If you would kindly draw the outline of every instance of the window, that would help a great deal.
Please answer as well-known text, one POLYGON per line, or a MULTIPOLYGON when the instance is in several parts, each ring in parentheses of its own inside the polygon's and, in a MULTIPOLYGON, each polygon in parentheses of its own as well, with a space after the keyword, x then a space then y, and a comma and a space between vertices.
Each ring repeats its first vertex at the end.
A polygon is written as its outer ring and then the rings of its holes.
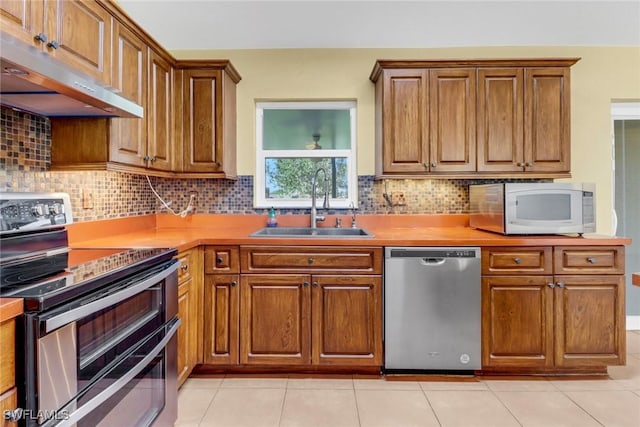
MULTIPOLYGON (((357 207, 357 189, 355 121, 355 101, 336 102, 322 101, 313 102, 257 102, 256 131, 257 160, 255 186, 255 205, 260 208, 275 207, 293 208, 300 207, 309 208, 311 203, 312 180, 317 168, 323 168, 327 174, 331 208, 348 208, 351 202, 357 207)), ((317 196, 321 207, 322 202, 324 177, 321 172, 318 176, 317 196)))

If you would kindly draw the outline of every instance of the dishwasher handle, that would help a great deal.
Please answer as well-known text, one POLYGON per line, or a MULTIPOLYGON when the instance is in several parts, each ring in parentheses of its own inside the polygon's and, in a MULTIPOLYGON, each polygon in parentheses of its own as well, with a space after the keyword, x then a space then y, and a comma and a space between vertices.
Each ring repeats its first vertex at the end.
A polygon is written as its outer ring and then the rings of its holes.
POLYGON ((446 258, 437 258, 423 257, 425 258, 420 258, 420 264, 427 266, 437 266, 442 265, 446 262, 446 258))

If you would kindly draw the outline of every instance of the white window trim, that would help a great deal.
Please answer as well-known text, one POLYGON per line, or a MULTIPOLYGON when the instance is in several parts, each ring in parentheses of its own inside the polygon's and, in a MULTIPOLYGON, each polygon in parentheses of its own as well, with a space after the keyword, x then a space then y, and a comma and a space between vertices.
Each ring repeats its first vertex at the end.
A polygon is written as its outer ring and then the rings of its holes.
MULTIPOLYGON (((272 200, 264 198, 265 180, 265 161, 267 157, 346 157, 348 166, 347 189, 349 197, 345 199, 330 199, 330 209, 348 208, 352 206, 358 206, 358 186, 356 144, 356 101, 319 101, 317 102, 256 102, 256 173, 254 179, 254 208, 268 208, 272 207, 283 208, 311 208, 311 199, 286 199, 272 200), (262 150, 263 143, 262 139, 263 131, 263 110, 265 109, 290 109, 294 108, 305 109, 334 109, 338 108, 349 109, 351 124, 351 150, 262 150)), ((322 196, 319 194, 320 207, 322 203, 322 196)))

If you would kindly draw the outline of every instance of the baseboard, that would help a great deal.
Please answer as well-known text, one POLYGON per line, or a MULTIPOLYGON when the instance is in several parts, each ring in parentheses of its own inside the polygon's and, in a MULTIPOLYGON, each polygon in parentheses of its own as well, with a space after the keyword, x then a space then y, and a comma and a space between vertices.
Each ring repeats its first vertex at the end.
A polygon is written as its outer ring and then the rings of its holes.
POLYGON ((626 318, 626 330, 640 330, 640 315, 627 315, 626 318))

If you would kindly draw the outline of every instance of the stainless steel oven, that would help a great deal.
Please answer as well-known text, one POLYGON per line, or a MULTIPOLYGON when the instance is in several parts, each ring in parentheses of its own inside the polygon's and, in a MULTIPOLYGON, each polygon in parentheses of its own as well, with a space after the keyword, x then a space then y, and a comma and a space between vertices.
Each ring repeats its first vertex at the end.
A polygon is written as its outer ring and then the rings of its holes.
MULTIPOLYGON (((25 312, 18 323, 17 340, 18 354, 25 355, 17 361, 17 371, 20 409, 9 414, 24 426, 173 426, 177 416, 177 329, 180 323, 177 314, 177 270, 179 263, 174 259, 175 249, 69 249, 66 245, 66 230, 62 229, 59 222, 43 229, 24 231, 25 222, 33 212, 33 198, 0 195, 0 215, 5 223, 4 230, 0 235, 2 246, 0 295, 23 297, 25 302, 25 312), (19 221, 11 219, 20 212, 26 212, 19 221)), ((46 203, 46 195, 39 194, 37 204, 46 203)), ((37 217, 41 227, 47 221, 37 217)))

